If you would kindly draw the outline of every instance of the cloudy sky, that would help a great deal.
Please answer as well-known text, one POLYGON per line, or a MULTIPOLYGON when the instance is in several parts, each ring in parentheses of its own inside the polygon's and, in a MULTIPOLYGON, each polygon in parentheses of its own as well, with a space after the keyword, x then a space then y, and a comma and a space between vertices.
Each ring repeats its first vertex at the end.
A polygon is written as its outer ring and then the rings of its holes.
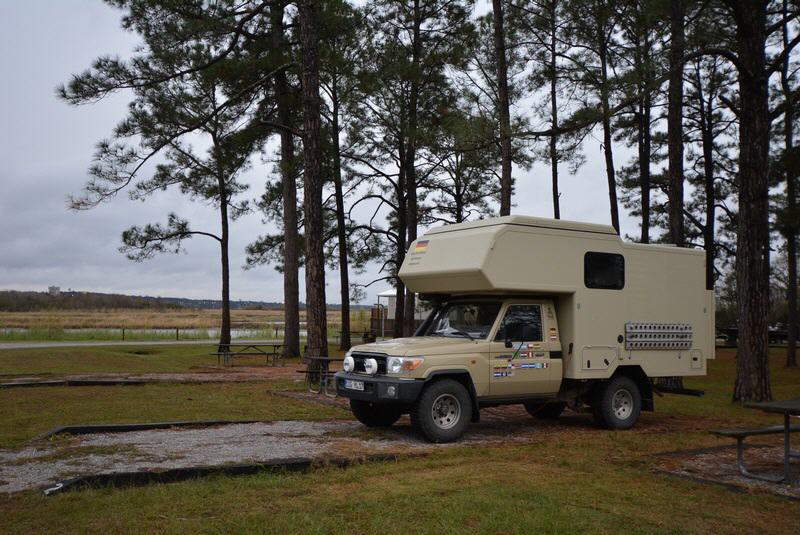
MULTIPOLYGON (((0 72, 4 73, 0 89, 0 289, 43 290, 50 284, 80 290, 197 298, 219 298, 219 272, 216 243, 199 237, 187 243, 186 254, 160 256, 141 263, 131 262, 118 252, 121 232, 131 225, 165 220, 171 210, 190 220, 196 229, 216 230, 218 223, 213 209, 191 202, 174 192, 159 192, 146 203, 132 201, 123 195, 93 210, 75 213, 66 208, 67 195, 78 193, 85 182, 95 143, 108 136, 116 123, 125 115, 127 95, 118 95, 97 104, 75 108, 56 99, 55 88, 75 73, 87 68, 95 57, 107 54, 128 55, 138 42, 135 36, 120 29, 120 13, 97 0, 1 0, 0 5, 0 72)), ((584 144, 588 163, 573 177, 562 171, 562 218, 609 224, 608 201, 600 140, 596 135, 584 144)), ((267 229, 257 214, 238 219, 232 226, 232 297, 236 299, 283 301, 281 275, 268 266, 244 272, 244 246, 267 229)), ((536 165, 528 172, 514 174, 518 180, 514 213, 552 218, 548 166, 536 165)), ((269 166, 257 166, 247 175, 251 197, 257 197, 269 166)), ((338 302, 337 273, 329 273, 328 302, 338 302)), ((376 267, 354 278, 363 284, 379 276, 376 267)), ((623 233, 636 233, 636 222, 623 214, 623 233)), ((368 303, 387 285, 378 283, 367 290, 368 303)), ((617 167, 625 163, 631 152, 617 149, 617 167)))

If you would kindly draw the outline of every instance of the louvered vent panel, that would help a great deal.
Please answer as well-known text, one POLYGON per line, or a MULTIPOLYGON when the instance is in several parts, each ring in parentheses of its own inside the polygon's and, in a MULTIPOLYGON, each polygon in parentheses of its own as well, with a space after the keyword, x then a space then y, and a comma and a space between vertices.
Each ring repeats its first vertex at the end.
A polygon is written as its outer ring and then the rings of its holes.
POLYGON ((683 323, 648 323, 628 322, 625 327, 626 333, 626 340, 625 347, 629 350, 637 349, 660 350, 690 349, 692 345, 693 333, 691 325, 683 323))

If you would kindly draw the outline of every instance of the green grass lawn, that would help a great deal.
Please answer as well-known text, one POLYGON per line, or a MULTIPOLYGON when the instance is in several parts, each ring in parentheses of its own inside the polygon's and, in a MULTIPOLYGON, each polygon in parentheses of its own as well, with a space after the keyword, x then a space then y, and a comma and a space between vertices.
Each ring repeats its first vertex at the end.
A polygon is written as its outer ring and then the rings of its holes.
POLYGON ((62 348, 9 349, 0 350, 0 378, 4 375, 35 374, 50 374, 59 375, 77 373, 95 373, 110 372, 135 373, 185 372, 198 367, 216 365, 218 359, 210 354, 217 350, 215 345, 149 345, 145 346, 66 347, 62 348))
MULTIPOLYGON (((325 468, 305 474, 264 474, 240 477, 217 477, 132 488, 93 489, 45 498, 34 491, 0 497, 0 532, 75 531, 129 532, 418 533, 728 533, 797 533, 800 520, 800 503, 767 495, 735 492, 719 486, 694 482, 654 472, 655 453, 728 444, 706 433, 707 422, 777 424, 780 418, 745 409, 730 402, 735 366, 731 351, 724 350, 710 365, 708 377, 688 379, 685 386, 707 390, 705 398, 666 396, 656 400, 657 413, 644 416, 648 422, 679 419, 697 423, 690 431, 645 431, 613 432, 578 426, 557 437, 544 433, 531 443, 490 447, 458 446, 440 449, 430 457, 364 465, 343 469, 325 468)), ((279 383, 219 385, 170 385, 0 390, 0 443, 11 447, 54 425, 70 423, 125 422, 177 419, 265 419, 349 417, 345 411, 270 395, 270 389, 290 387, 279 383)), ((773 394, 776 398, 800 397, 800 370, 784 370, 780 350, 771 358, 773 394)), ((96 359, 73 356, 74 365, 103 367, 99 353, 96 359)), ((149 366, 169 366, 171 357, 153 355, 149 366)), ((103 350, 109 361, 120 367, 127 357, 103 350)), ((0 371, 11 367, 0 351, 0 371)), ((180 361, 180 351, 198 348, 168 348, 180 361)))
MULTIPOLYGON (((217 357, 211 354, 217 350, 217 345, 153 345, 131 346, 108 346, 14 349, 0 349, 0 383, 3 378, 16 375, 35 374, 60 375, 86 373, 159 373, 199 371, 200 367, 217 366, 217 357)), ((258 357, 236 359, 236 364, 263 364, 265 359, 258 357)), ((328 349, 331 355, 341 355, 342 353, 333 345, 328 349)))
POLYGON ((155 384, 140 386, 88 387, 60 387, 0 389, 0 447, 15 447, 43 432, 60 425, 151 422, 186 420, 273 420, 350 418, 349 412, 332 407, 299 401, 272 395, 275 389, 302 388, 285 380, 266 383, 155 384))

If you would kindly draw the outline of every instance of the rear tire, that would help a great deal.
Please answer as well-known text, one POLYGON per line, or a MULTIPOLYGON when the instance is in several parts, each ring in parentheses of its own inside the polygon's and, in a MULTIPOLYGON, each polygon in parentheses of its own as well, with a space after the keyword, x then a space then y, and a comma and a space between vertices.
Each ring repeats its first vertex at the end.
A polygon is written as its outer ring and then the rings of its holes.
POLYGON ((622 376, 617 376, 604 384, 596 394, 592 407, 592 411, 596 422, 600 425, 609 429, 628 429, 635 425, 639 418, 641 410, 641 393, 636 383, 628 377, 622 376))
POLYGON ((464 433, 469 425, 472 413, 472 401, 465 387, 460 383, 451 379, 443 379, 434 382, 426 387, 413 407, 410 414, 412 424, 417 432, 431 442, 438 443, 452 442, 460 438, 464 433))
POLYGON ((351 399, 350 404, 351 410, 356 418, 363 424, 368 427, 388 427, 394 424, 400 417, 402 413, 401 409, 382 404, 377 404, 366 401, 351 399))
POLYGON ((566 403, 562 402, 552 402, 548 403, 536 402, 525 402, 524 405, 529 414, 534 418, 545 419, 557 419, 562 413, 566 406, 566 403))

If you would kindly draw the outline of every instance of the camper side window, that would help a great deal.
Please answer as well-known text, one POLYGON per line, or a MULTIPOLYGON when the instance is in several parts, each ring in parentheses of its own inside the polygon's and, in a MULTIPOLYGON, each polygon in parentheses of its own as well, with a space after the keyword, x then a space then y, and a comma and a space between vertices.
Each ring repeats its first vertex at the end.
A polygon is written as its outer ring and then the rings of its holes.
POLYGON ((540 305, 510 305, 507 310, 504 318, 496 337, 496 341, 520 341, 531 342, 542 341, 542 318, 540 305))
POLYGON ((584 279, 586 288, 599 289, 612 289, 619 290, 623 289, 625 282, 625 266, 624 257, 618 254, 595 252, 586 252, 584 259, 584 279))

